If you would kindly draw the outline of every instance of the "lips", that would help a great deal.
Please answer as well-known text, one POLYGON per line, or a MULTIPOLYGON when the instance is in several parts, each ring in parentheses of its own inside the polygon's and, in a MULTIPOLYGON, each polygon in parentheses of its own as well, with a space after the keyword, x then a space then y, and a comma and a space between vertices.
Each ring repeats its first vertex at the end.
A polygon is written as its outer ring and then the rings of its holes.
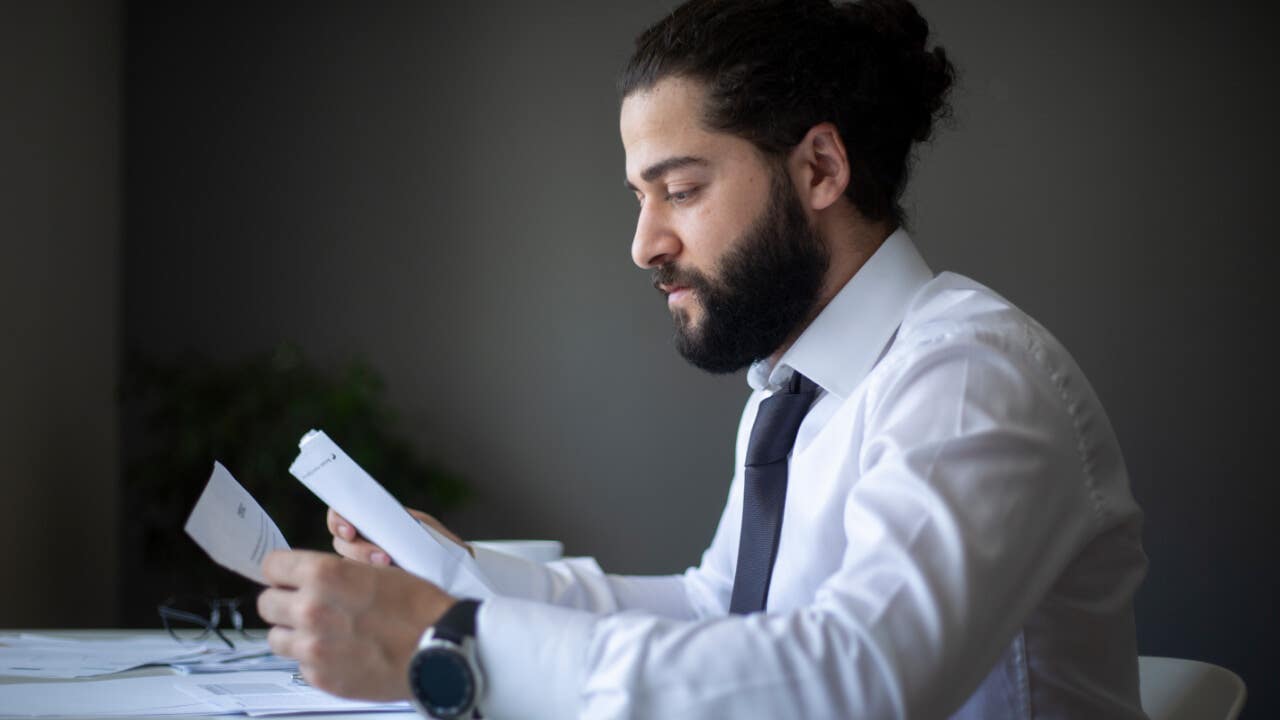
POLYGON ((676 304, 692 294, 692 289, 687 287, 679 286, 671 286, 663 290, 667 296, 668 305, 676 304))
POLYGON ((652 281, 653 287, 665 296, 669 307, 673 307, 687 300, 696 295, 701 284, 700 279, 694 271, 683 272, 671 265, 665 265, 654 270, 652 281))

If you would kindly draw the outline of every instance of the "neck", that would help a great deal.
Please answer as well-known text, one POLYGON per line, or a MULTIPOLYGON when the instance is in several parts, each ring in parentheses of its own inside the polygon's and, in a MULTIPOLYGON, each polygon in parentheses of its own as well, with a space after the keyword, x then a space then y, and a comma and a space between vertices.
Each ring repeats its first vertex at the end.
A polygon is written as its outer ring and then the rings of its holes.
POLYGON ((826 242, 830 257, 829 267, 823 281, 819 295, 809 316, 790 334, 785 342, 768 358, 770 366, 774 366, 834 297, 854 276, 897 227, 887 221, 871 223, 864 220, 859 216, 850 218, 833 213, 815 218, 815 226, 826 242))

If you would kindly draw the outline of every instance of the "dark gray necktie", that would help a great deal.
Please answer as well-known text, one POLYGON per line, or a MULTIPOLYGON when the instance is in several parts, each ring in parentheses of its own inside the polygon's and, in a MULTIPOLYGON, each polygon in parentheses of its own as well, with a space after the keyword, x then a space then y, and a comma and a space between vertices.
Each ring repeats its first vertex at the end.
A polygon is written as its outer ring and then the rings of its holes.
POLYGON ((771 575, 777 552, 787 487, 788 459, 800 425, 817 393, 816 384, 796 372, 785 392, 781 390, 761 402, 748 444, 744 466, 744 496, 739 548, 729 613, 744 614, 765 610, 771 575))

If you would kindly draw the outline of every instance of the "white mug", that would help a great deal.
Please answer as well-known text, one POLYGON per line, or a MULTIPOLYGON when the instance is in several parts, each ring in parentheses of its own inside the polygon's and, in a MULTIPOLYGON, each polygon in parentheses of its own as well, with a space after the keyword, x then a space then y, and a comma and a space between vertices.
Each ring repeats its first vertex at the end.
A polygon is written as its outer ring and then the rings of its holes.
POLYGON ((481 540, 470 542, 474 546, 496 552, 523 558, 535 562, 541 563, 561 559, 563 552, 563 546, 560 541, 550 540, 481 540))

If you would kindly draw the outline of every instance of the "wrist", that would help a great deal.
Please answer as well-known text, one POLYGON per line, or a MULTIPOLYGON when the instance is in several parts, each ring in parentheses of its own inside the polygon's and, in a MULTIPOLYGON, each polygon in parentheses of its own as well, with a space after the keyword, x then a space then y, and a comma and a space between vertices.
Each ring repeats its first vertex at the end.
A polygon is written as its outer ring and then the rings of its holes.
POLYGON ((455 602, 423 635, 417 651, 409 664, 409 682, 414 706, 421 712, 436 718, 473 718, 484 691, 484 681, 476 658, 475 637, 479 601, 467 599, 455 602))
POLYGON ((414 614, 418 619, 418 627, 422 628, 423 633, 428 632, 434 626, 449 612, 458 604, 458 599, 432 586, 428 595, 421 599, 414 614))

